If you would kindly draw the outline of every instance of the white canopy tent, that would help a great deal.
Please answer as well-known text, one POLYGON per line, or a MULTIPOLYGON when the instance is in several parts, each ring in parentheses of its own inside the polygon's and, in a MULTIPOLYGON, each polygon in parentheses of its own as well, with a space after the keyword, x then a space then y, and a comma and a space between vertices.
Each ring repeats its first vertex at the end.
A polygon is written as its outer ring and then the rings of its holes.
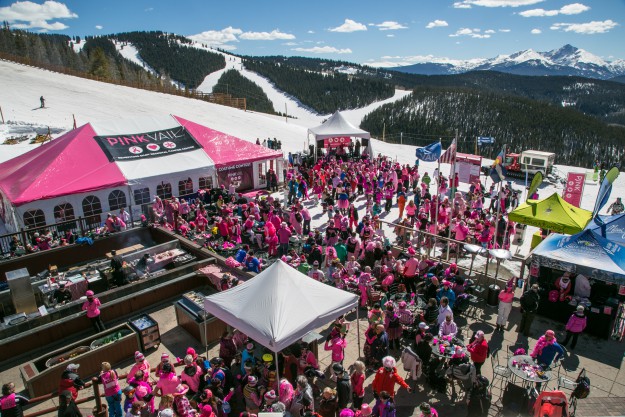
POLYGON ((321 125, 314 127, 308 129, 309 138, 311 134, 315 137, 315 146, 323 148, 326 140, 338 140, 335 143, 340 143, 339 138, 351 138, 355 137, 365 139, 367 140, 363 142, 363 148, 366 149, 368 154, 371 155, 372 153, 370 138, 370 133, 352 125, 349 121, 347 121, 339 111, 337 111, 321 125), (322 142, 321 146, 318 142, 322 142))
POLYGON ((243 284, 205 298, 204 303, 205 311, 243 332, 251 338, 276 353, 288 347, 309 332, 358 307, 358 296, 316 281, 303 274, 280 260, 267 269, 243 284))

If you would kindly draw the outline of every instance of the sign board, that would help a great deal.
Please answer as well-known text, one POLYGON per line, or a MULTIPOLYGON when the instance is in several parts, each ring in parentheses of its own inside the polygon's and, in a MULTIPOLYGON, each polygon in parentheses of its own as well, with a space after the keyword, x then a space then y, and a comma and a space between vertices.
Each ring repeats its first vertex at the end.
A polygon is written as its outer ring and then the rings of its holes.
POLYGON ((337 147, 348 146, 351 142, 351 138, 349 137, 331 137, 333 138, 328 138, 324 140, 324 147, 327 148, 333 148, 337 147))
POLYGON ((565 187, 562 196, 564 200, 573 205, 577 207, 580 207, 585 182, 586 174, 584 173, 572 173, 571 171, 568 175, 565 187))
POLYGON ((253 173, 253 167, 252 163, 248 162, 239 164, 217 167, 218 181, 220 185, 224 185, 227 190, 232 183, 237 191, 247 190, 254 188, 253 173))
POLYGON ((490 144, 494 144, 495 142, 495 138, 493 137, 478 137, 477 141, 478 145, 490 144))
POLYGON ((110 161, 121 161, 165 156, 170 154, 195 150, 202 148, 183 126, 179 126, 173 128, 150 132, 134 134, 125 134, 105 136, 94 136, 94 139, 105 153, 110 161))
POLYGON ((455 172, 458 173, 459 182, 470 184, 475 182, 479 182, 481 171, 482 156, 460 153, 456 153, 456 165, 455 172))

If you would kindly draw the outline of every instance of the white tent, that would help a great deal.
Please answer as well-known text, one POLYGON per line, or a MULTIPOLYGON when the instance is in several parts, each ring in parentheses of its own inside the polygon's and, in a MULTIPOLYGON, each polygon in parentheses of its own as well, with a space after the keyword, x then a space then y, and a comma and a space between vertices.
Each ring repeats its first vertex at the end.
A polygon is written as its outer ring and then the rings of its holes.
POLYGON ((370 139, 370 133, 354 126, 343 117, 341 113, 337 111, 321 125, 308 129, 308 134, 314 135, 317 141, 329 138, 340 137, 356 137, 370 139))
POLYGON ((246 334, 252 339, 273 351, 278 352, 294 343, 309 332, 331 321, 357 307, 358 296, 316 281, 301 273, 280 260, 270 267, 245 283, 225 291, 206 297, 204 301, 204 310, 246 334))

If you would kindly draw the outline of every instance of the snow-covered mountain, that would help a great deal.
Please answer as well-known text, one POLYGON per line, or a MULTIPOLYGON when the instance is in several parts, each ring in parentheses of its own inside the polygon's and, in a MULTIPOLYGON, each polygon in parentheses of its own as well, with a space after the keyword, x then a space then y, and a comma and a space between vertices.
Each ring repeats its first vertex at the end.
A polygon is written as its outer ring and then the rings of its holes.
POLYGON ((490 70, 522 75, 547 75, 580 76, 591 78, 608 79, 625 75, 625 60, 607 61, 589 52, 568 44, 558 49, 544 52, 540 52, 530 49, 507 55, 499 55, 493 58, 487 59, 453 60, 446 58, 437 58, 429 56, 420 58, 418 63, 412 65, 389 68, 401 72, 428 75, 440 75, 457 74, 477 70, 490 70))

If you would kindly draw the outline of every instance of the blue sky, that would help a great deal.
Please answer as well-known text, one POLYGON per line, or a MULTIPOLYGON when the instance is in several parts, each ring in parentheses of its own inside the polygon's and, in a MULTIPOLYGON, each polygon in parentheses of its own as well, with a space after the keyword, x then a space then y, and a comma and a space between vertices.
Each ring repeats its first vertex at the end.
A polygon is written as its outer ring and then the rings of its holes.
POLYGON ((584 49, 606 60, 625 59, 625 0, 391 0, 387 1, 319 0, 314 1, 256 0, 241 1, 185 0, 114 0, 22 1, 0 0, 0 20, 8 20, 12 26, 30 30, 81 36, 139 30, 160 30, 179 34, 244 55, 297 55, 332 58, 367 64, 407 64, 421 60, 426 56, 456 59, 487 58, 531 48, 538 51, 552 50, 568 44, 584 49))

